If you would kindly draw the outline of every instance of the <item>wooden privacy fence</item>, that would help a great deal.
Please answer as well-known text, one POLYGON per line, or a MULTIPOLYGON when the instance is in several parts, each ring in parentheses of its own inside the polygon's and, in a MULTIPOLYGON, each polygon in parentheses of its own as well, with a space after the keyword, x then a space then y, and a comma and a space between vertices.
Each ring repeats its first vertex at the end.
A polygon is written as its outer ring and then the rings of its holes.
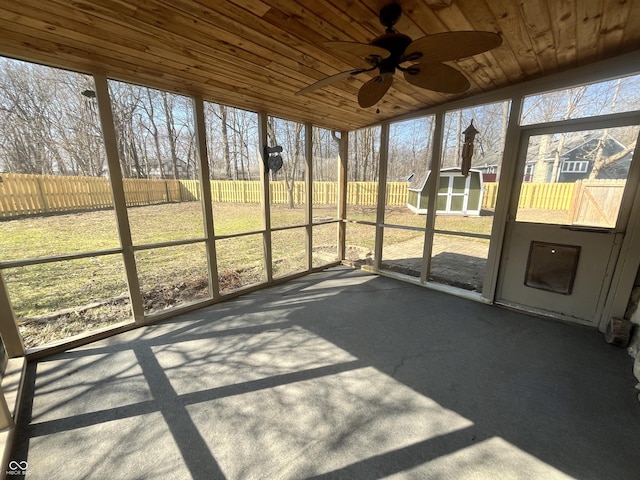
MULTIPOLYGON (((85 177, 2 173, 0 185, 0 217, 7 217, 48 213, 67 212, 111 208, 113 204, 109 179, 101 177, 85 177)), ((142 179, 130 179, 123 179, 126 202, 128 206, 135 206, 195 200, 187 182, 178 180, 142 179)))
POLYGON ((42 175, 10 174, 2 173, 0 187, 0 216, 5 217, 53 212, 74 211, 81 209, 99 209, 108 207, 112 205, 111 189, 107 179, 95 177, 71 177, 42 175))
POLYGON ((481 208, 493 210, 496 206, 498 183, 496 182, 485 182, 483 185, 484 189, 481 208))
MULTIPOLYGON (((1 173, 0 186, 0 217, 9 217, 47 213, 66 212, 112 208, 112 198, 109 179, 100 177, 82 177, 1 173)), ((595 180, 575 183, 526 183, 522 186, 519 208, 532 208, 575 211, 575 218, 589 222, 588 214, 610 219, 612 205, 619 201, 625 184, 624 180, 595 180)), ((201 199, 200 182, 195 180, 123 179, 126 203, 129 207, 172 202, 197 201, 201 199)), ((245 181, 211 180, 212 201, 217 202, 242 203, 261 203, 261 181, 245 181)), ((347 204, 360 206, 376 206, 378 182, 348 182, 347 204)), ((337 205, 339 195, 337 182, 313 182, 313 203, 320 205, 337 205)), ((389 182, 387 186, 386 203, 391 206, 405 206, 407 199, 407 182, 389 182)), ((285 181, 270 182, 270 199, 273 204, 289 204, 289 192, 285 181)), ((495 209, 497 193, 497 183, 484 183, 482 209, 495 209)), ((293 203, 297 205, 305 204, 306 186, 303 181, 293 183, 293 203)))
POLYGON ((551 210, 567 210, 570 208, 574 187, 574 183, 523 183, 521 188, 518 208, 531 208, 551 210))
POLYGON ((598 180, 594 181, 586 180, 576 182, 571 204, 569 210, 572 223, 587 225, 599 225, 605 227, 614 227, 616 222, 626 180, 598 180))

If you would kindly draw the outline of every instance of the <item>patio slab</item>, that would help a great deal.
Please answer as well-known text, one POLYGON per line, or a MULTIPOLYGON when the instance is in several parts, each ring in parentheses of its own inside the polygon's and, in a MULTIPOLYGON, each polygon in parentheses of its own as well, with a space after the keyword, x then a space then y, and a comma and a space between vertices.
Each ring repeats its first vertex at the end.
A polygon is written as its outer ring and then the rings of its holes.
POLYGON ((534 317, 440 293, 403 282, 342 267, 321 272, 30 363, 27 392, 12 460, 28 462, 27 479, 146 479, 169 478, 224 479, 424 479, 635 479, 640 468, 638 427, 640 416, 631 359, 624 350, 608 345, 597 330, 534 317))

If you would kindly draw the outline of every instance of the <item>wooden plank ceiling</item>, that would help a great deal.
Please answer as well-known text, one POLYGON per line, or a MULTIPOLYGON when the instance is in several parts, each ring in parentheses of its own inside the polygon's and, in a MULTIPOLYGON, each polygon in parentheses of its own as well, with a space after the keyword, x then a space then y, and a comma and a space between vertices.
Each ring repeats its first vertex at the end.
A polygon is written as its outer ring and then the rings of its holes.
POLYGON ((357 105, 357 89, 370 77, 368 73, 301 97, 294 92, 326 76, 363 66, 362 59, 330 50, 322 45, 328 41, 368 42, 385 31, 378 21, 378 11, 391 0, 45 0, 9 0, 0 2, 0 55, 91 73, 101 73, 114 78, 186 94, 201 95, 205 99, 336 129, 354 129, 464 96, 472 95, 640 49, 640 0, 397 0, 404 12, 395 29, 415 39, 428 34, 461 30, 480 30, 500 33, 504 44, 493 51, 448 63, 463 72, 471 82, 471 89, 461 95, 446 95, 412 86, 397 73, 392 88, 378 105, 364 110, 357 105))

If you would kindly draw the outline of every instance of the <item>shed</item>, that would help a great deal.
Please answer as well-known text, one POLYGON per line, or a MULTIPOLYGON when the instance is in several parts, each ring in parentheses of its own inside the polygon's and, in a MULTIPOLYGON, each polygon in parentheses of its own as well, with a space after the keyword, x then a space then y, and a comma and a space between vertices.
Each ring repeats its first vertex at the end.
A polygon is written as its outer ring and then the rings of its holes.
MULTIPOLYGON (((443 168, 440 173, 436 213, 441 214, 475 216, 481 215, 483 185, 482 172, 477 169, 470 169, 467 177, 463 176, 459 167, 443 168)), ((413 180, 408 188, 407 207, 414 212, 422 214, 427 213, 429 188, 431 175, 430 170, 423 177, 419 177, 413 180)))

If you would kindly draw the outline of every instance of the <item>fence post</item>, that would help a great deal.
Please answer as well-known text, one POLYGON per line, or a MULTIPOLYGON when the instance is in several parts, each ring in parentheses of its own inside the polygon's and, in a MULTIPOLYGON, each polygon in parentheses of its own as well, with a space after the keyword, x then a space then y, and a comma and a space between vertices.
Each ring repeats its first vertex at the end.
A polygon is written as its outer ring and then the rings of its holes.
POLYGON ((39 197, 42 204, 43 212, 49 212, 49 208, 45 193, 44 193, 42 184, 40 176, 36 176, 36 186, 38 197, 39 197))
POLYGON ((569 209, 568 220, 571 225, 576 219, 576 214, 578 210, 578 205, 580 197, 582 193, 582 187, 583 181, 579 180, 575 182, 571 199, 571 203, 569 209))
POLYGON ((84 185, 85 185, 87 196, 88 208, 90 209, 95 209, 91 182, 89 177, 85 177, 84 185))

